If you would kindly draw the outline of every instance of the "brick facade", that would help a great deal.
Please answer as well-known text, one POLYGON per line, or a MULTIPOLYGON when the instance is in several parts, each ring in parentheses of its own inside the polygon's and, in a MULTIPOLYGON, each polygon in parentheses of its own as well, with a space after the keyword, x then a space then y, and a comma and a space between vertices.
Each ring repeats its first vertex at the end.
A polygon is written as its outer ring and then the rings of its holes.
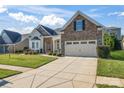
POLYGON ((102 40, 102 32, 101 31, 97 31, 97 29, 98 27, 93 23, 88 20, 82 16, 80 15, 78 15, 67 27, 62 31, 65 33, 61 35, 61 39, 62 45, 61 43, 62 47, 62 54, 64 54, 64 47, 65 41, 75 41, 78 40, 76 41, 81 40, 99 40, 98 44, 101 44, 102 40), (79 20, 80 19, 85 20, 85 30, 84 31, 80 31, 78 32, 74 31, 74 22, 75 20, 79 20))

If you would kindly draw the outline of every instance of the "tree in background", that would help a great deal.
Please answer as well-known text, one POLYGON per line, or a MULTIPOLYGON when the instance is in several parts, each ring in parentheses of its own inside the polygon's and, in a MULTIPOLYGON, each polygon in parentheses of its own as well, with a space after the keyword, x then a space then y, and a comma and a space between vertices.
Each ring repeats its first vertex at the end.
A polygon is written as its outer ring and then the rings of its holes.
POLYGON ((114 50, 115 44, 115 37, 114 36, 110 36, 108 33, 104 33, 104 45, 111 47, 110 48, 110 50, 114 50))
POLYGON ((114 35, 112 36, 107 33, 105 33, 104 36, 104 45, 111 47, 110 48, 110 50, 121 50, 121 43, 114 35))

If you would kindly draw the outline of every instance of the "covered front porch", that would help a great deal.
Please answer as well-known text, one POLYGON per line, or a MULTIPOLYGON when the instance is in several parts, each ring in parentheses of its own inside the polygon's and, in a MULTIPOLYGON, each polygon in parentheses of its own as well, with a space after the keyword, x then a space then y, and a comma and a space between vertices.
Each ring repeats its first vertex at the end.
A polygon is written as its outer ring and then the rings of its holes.
POLYGON ((61 53, 61 36, 59 35, 55 36, 49 37, 44 37, 44 52, 47 54, 51 52, 59 54, 61 53))

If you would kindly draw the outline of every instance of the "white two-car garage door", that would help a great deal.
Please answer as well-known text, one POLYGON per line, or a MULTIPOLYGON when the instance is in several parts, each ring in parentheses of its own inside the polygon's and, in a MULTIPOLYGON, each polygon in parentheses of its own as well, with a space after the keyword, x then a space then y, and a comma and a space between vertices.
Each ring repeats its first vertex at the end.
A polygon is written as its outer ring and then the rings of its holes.
POLYGON ((89 57, 95 56, 93 57, 97 56, 96 48, 97 44, 96 40, 86 40, 84 41, 66 41, 65 44, 65 55, 68 56, 88 56, 86 57, 90 56, 89 57))

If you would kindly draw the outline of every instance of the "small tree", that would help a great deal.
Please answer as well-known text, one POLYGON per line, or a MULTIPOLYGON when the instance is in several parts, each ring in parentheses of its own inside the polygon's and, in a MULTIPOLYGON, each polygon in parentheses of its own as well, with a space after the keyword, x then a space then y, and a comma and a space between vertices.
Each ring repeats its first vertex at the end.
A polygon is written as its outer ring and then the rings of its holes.
POLYGON ((111 47, 110 48, 110 50, 121 50, 121 44, 120 40, 117 39, 114 35, 112 36, 107 33, 105 33, 104 36, 104 45, 111 47))
POLYGON ((107 33, 105 33, 104 36, 104 45, 109 46, 111 50, 113 50, 115 45, 115 40, 114 42, 115 37, 111 36, 107 33))

